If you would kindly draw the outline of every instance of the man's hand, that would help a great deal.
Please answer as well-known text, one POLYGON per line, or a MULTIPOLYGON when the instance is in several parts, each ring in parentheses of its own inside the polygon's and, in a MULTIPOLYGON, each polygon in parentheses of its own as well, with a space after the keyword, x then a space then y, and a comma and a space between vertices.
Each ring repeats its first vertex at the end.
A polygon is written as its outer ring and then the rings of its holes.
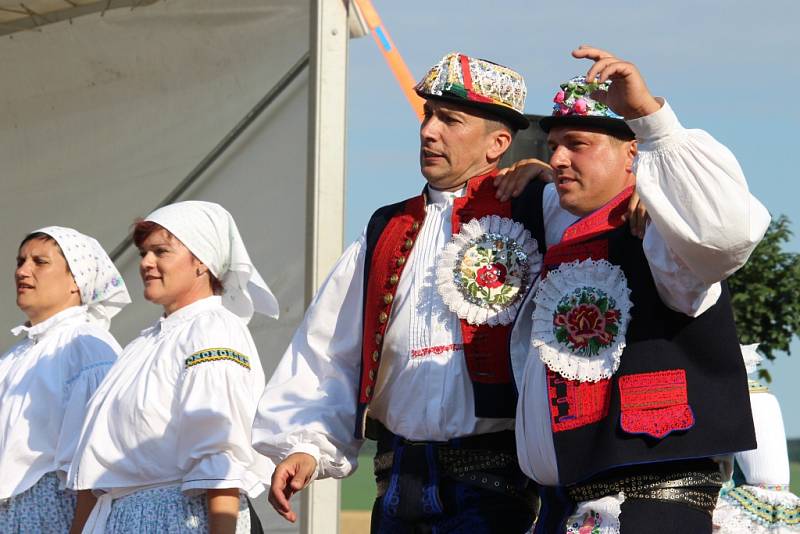
POLYGON ((586 76, 587 82, 595 81, 602 83, 608 80, 613 80, 607 93, 598 90, 591 96, 605 103, 616 113, 629 120, 649 115, 660 109, 661 105, 649 91, 637 67, 632 63, 622 60, 603 50, 586 45, 582 45, 572 52, 573 57, 580 59, 584 58, 594 61, 586 76))
POLYGON ((650 219, 646 209, 637 192, 635 190, 629 202, 628 209, 625 215, 623 215, 623 219, 629 222, 631 234, 641 239, 643 239, 646 227, 650 219))
POLYGON ((316 460, 311 455, 304 453, 295 453, 290 455, 277 466, 272 476, 268 500, 277 513, 289 521, 294 523, 297 519, 297 515, 292 509, 289 500, 293 495, 303 489, 310 481, 317 468, 316 460))
POLYGON ((520 195, 530 181, 537 179, 547 182, 552 182, 554 178, 552 168, 546 163, 540 160, 533 158, 518 161, 510 167, 501 169, 497 176, 494 179, 494 185, 497 187, 496 198, 504 202, 508 200, 512 197, 516 197, 520 195))

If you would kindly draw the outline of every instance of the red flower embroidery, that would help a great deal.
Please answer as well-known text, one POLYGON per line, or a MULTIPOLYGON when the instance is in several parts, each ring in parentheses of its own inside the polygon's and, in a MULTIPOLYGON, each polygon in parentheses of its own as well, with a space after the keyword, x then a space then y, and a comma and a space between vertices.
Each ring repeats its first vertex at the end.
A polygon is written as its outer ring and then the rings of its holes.
POLYGON ((583 287, 562 298, 553 317, 554 333, 556 340, 563 344, 571 351, 575 353, 590 356, 598 354, 600 350, 611 345, 619 330, 619 322, 621 318, 621 312, 616 306, 615 301, 598 288, 583 287))
POLYGON ((567 312, 565 325, 571 342, 575 347, 583 347, 587 345, 590 339, 595 338, 604 345, 610 341, 611 337, 606 331, 606 317, 596 305, 592 304, 581 304, 567 312))
POLYGON ((480 286, 492 289, 502 286, 505 282, 507 271, 506 267, 500 263, 493 263, 479 268, 476 277, 476 283, 480 286))

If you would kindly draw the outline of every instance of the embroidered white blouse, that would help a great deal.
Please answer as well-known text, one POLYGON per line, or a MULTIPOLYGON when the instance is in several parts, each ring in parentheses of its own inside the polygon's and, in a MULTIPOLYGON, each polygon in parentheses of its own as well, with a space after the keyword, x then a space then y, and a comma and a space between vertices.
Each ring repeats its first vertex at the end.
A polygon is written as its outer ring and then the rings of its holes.
MULTIPOLYGON (((742 264, 762 235, 770 217, 750 194, 734 156, 704 132, 682 129, 667 103, 659 112, 631 123, 641 133, 638 172, 639 192, 648 207, 666 198, 679 206, 660 210, 654 221, 669 220, 670 237, 684 226, 697 245, 680 249, 687 257, 675 255, 666 239, 651 224, 645 236, 645 248, 662 296, 675 308, 694 315, 716 302, 720 289, 713 284, 742 264), (674 171, 688 178, 678 186, 672 176, 674 171), (702 279, 686 267, 701 264, 702 279), (726 232, 712 231, 723 220, 726 232), (726 247, 735 251, 723 254, 715 247, 726 247), (694 212, 708 210, 706 218, 694 212)), ((318 460, 318 476, 346 477, 355 468, 361 442, 354 438, 356 400, 361 353, 365 238, 363 234, 343 254, 315 296, 303 320, 261 399, 253 430, 254 447, 277 462, 294 452, 306 452, 318 460)), ((463 354, 457 317, 445 307, 435 287, 435 266, 441 250, 451 237, 452 197, 457 195, 430 190, 425 220, 399 281, 383 349, 375 393, 369 413, 398 435, 417 440, 442 440, 511 428, 514 420, 475 418, 472 391, 463 354)), ((560 208, 554 187, 547 186, 543 203, 547 243, 553 245, 577 218, 560 208)), ((515 333, 515 376, 520 380, 528 353, 529 337, 515 333)))
POLYGON ((67 486, 77 489, 93 489, 100 492, 158 484, 178 484, 188 495, 215 488, 239 488, 253 497, 262 492, 271 468, 268 460, 254 451, 250 444, 250 427, 265 380, 254 342, 247 328, 238 317, 223 307, 219 296, 213 296, 194 302, 159 320, 128 345, 89 404, 74 462, 68 475, 67 486))
MULTIPOLYGON (((719 282, 743 265, 767 229, 770 217, 765 207, 750 193, 742 171, 733 154, 705 131, 683 128, 668 103, 662 100, 663 107, 653 114, 627 122, 639 140, 639 153, 635 164, 636 188, 652 220, 645 232, 643 246, 658 292, 665 304, 676 310, 691 316, 697 316, 717 302, 721 289, 719 282)), ((516 428, 518 452, 521 467, 526 474, 543 485, 557 485, 559 480, 552 436, 545 367, 536 351, 530 349, 531 292, 520 313, 518 322, 512 334, 512 361, 520 395, 517 409, 516 428)), ((554 223, 554 213, 562 212, 554 188, 548 186, 543 199, 548 246, 556 243, 566 228, 554 223)))
POLYGON ((91 320, 85 306, 75 306, 59 312, 45 321, 30 327, 23 325, 11 330, 16 335, 21 335, 25 338, 0 357, 0 489, 0 501, 22 493, 31 487, 45 474, 55 471, 63 480, 70 467, 88 401, 121 351, 120 346, 106 328, 91 320))

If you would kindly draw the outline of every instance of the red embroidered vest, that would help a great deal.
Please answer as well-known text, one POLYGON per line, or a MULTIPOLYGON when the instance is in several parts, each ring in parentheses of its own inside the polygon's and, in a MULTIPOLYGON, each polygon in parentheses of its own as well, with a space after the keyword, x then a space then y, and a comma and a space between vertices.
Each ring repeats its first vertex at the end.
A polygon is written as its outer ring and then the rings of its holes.
POLYGON ((640 240, 631 235, 628 226, 622 219, 633 191, 632 187, 622 192, 605 206, 569 227, 559 243, 549 248, 544 259, 544 276, 564 263, 591 258, 597 260, 604 259, 621 268, 627 279, 633 305, 619 368, 611 378, 593 382, 569 380, 548 369, 547 382, 551 421, 560 481, 564 486, 580 482, 622 466, 720 455, 756 447, 747 389, 747 382, 726 285, 718 302, 700 316, 693 318, 668 308, 659 296, 640 240))
MULTIPOLYGON (((382 346, 397 286, 424 219, 426 198, 424 194, 380 209, 371 218, 367 228, 367 251, 365 265, 364 318, 362 342, 362 357, 355 436, 363 439, 368 405, 372 398, 382 354, 382 346)), ((474 326, 462 319, 461 326, 463 349, 474 393, 476 417, 513 418, 515 414, 516 393, 512 378, 508 348, 510 326, 474 326)), ((541 182, 532 182, 520 197, 511 201, 501 202, 496 199, 493 181, 496 171, 486 175, 473 178, 468 183, 465 196, 455 199, 452 218, 452 231, 455 235, 463 224, 473 219, 491 215, 512 218, 525 225, 540 244, 540 251, 544 252, 544 238, 541 208, 541 197, 544 186, 541 182)))

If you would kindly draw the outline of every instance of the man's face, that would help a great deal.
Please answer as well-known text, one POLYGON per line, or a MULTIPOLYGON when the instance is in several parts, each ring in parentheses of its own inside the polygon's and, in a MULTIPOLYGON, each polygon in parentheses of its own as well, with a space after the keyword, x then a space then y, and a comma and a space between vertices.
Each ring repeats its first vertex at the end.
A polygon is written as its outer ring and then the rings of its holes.
POLYGON ((429 99, 424 106, 425 115, 420 129, 420 164, 422 174, 431 185, 439 189, 450 189, 459 187, 469 179, 492 169, 495 165, 489 160, 503 154, 495 155, 495 139, 498 133, 487 126, 487 121, 464 107, 449 103, 429 99))
POLYGON ((584 216, 603 206, 628 186, 633 184, 635 180, 631 170, 636 151, 635 141, 620 141, 611 136, 601 132, 566 126, 552 128, 548 135, 548 144, 553 153, 550 159, 555 175, 555 184, 560 200, 561 207, 575 215, 584 216))

